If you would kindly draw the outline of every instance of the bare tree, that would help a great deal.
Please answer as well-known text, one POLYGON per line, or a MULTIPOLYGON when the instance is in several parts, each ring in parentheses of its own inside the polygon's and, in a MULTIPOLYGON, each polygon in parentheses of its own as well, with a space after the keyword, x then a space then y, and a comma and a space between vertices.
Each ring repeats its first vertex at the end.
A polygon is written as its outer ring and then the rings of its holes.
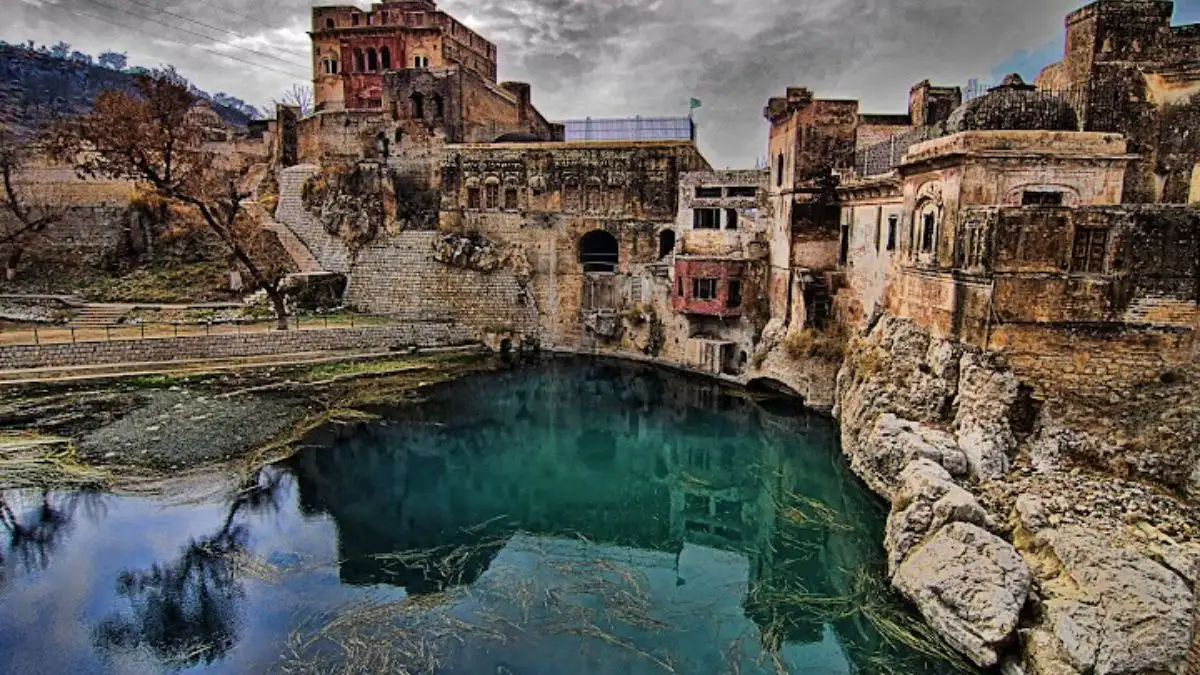
POLYGON ((17 136, 4 126, 0 126, 0 180, 3 184, 3 193, 0 197, 0 248, 6 248, 5 267, 5 280, 12 281, 16 277, 17 267, 26 251, 34 240, 43 235, 50 226, 62 220, 65 208, 49 188, 19 183, 18 173, 26 166, 32 152, 32 143, 17 136))
POLYGON ((296 83, 280 97, 273 102, 277 105, 283 105, 299 109, 301 117, 306 116, 314 112, 315 106, 315 101, 312 86, 296 83))
POLYGON ((250 191, 242 186, 248 167, 218 153, 206 144, 203 120, 190 112, 195 100, 185 85, 168 77, 155 78, 143 75, 135 79, 135 92, 111 90, 100 93, 90 113, 59 123, 51 137, 54 148, 62 157, 69 157, 82 176, 134 181, 148 187, 164 199, 192 208, 206 228, 217 235, 237 264, 249 275, 254 289, 264 291, 272 303, 280 330, 288 329, 283 283, 290 269, 277 239, 246 213, 242 202, 250 196, 250 191))

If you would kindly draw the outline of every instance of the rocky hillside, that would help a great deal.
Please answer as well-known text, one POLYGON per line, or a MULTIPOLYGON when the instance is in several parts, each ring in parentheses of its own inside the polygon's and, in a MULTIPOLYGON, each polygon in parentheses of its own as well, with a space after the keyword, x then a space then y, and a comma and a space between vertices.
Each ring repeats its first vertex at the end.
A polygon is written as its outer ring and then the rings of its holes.
MULTIPOLYGON (((18 46, 0 44, 0 121, 19 130, 29 130, 37 128, 50 120, 78 114, 89 110, 98 94, 107 89, 129 89, 136 74, 59 58, 18 46)), ((224 106, 213 105, 225 121, 235 126, 245 127, 250 118, 242 112, 224 106)))

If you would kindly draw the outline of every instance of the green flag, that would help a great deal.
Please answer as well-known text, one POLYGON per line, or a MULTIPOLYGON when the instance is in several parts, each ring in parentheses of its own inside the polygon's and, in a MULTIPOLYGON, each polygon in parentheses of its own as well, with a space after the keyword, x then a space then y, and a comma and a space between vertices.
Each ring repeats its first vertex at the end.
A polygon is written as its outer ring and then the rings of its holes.
POLYGON ((689 104, 689 109, 694 110, 702 107, 702 103, 700 99, 695 98, 691 98, 689 104))

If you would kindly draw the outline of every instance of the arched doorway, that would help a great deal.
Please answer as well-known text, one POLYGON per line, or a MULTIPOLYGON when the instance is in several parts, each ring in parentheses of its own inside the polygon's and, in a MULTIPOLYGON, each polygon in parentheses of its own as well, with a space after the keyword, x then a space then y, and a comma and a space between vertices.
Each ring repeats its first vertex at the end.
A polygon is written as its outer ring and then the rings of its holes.
POLYGON ((615 273, 619 260, 619 246, 615 237, 607 232, 598 230, 585 234, 581 239, 579 245, 579 259, 585 273, 615 273))
POLYGON ((619 296, 617 290, 617 268, 619 261, 619 244, 614 236, 606 232, 598 230, 587 233, 581 238, 579 244, 579 260, 583 270, 583 283, 580 306, 583 311, 600 314, 615 312, 619 306, 619 296))
POLYGON ((676 235, 674 231, 668 229, 660 233, 659 238, 659 259, 664 259, 673 253, 676 245, 676 235))

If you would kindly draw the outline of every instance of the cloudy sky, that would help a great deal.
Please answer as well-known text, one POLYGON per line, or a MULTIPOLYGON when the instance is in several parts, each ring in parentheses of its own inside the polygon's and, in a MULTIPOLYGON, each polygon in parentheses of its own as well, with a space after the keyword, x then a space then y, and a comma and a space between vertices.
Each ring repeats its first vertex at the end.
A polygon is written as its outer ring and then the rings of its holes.
MULTIPOLYGON (((1062 53, 1063 18, 1084 0, 441 0, 439 6, 499 45, 501 79, 530 81, 534 86, 534 103, 550 118, 685 114, 691 96, 704 101, 698 113, 702 148, 715 166, 750 167, 765 150, 765 122, 760 114, 767 99, 791 85, 809 86, 821 96, 860 98, 864 112, 904 112, 909 86, 927 77, 937 84, 965 84, 969 78, 994 79, 1014 69, 1030 77, 1062 53)), ((152 66, 170 62, 207 92, 226 91, 257 105, 266 102, 308 76, 308 6, 338 2, 300 0, 3 0, 6 15, 0 38, 12 42, 69 42, 73 48, 94 54, 107 50, 126 52, 132 65, 152 66)), ((1176 22, 1200 22, 1200 0, 1177 2, 1176 22)))

